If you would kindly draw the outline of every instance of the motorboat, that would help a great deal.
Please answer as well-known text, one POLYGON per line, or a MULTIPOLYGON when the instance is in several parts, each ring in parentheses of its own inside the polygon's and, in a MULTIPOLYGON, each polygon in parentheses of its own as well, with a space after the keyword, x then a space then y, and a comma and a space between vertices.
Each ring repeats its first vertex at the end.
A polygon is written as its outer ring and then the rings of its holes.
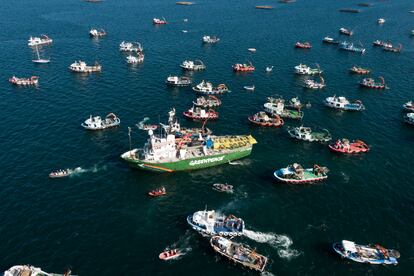
POLYGON ((335 143, 329 144, 329 147, 332 151, 341 153, 352 154, 368 152, 369 150, 369 146, 364 142, 360 140, 357 140, 351 141, 347 139, 343 138, 344 139, 338 139, 335 143))
POLYGON ((28 41, 28 46, 32 47, 37 46, 43 45, 50 44, 54 41, 46 35, 43 34, 39 37, 33 37, 31 36, 28 41))
POLYGON ((209 96, 202 96, 197 98, 193 103, 196 106, 206 108, 212 108, 220 106, 222 103, 220 99, 215 96, 211 95, 207 95, 209 96))
POLYGON ((73 172, 72 170, 68 169, 63 169, 65 170, 60 170, 54 171, 50 173, 49 172, 49 177, 52 178, 59 178, 66 177, 72 174, 73 172))
POLYGON ((317 68, 311 68, 308 66, 304 64, 300 64, 296 66, 295 67, 295 73, 299 75, 313 75, 322 74, 323 71, 321 70, 320 69, 318 65, 317 68))
POLYGON ((353 35, 353 31, 351 30, 349 30, 345 28, 340 28, 339 31, 340 34, 342 34, 346 35, 351 36, 353 35))
POLYGON ((122 41, 119 46, 119 50, 122 52, 143 52, 143 48, 141 44, 138 42, 128 42, 122 41))
POLYGON ((403 105, 404 110, 409 111, 413 111, 414 113, 414 102, 412 101, 410 101, 406 103, 403 105))
POLYGON ((164 260, 169 260, 177 258, 183 254, 177 249, 173 249, 171 250, 167 250, 159 254, 159 259, 164 260))
POLYGON ((80 73, 84 73, 101 72, 102 68, 102 66, 97 62, 92 66, 87 65, 84 61, 78 60, 80 61, 76 61, 69 66, 69 69, 73 72, 80 73))
POLYGON ((339 254, 341 257, 346 258, 359 263, 376 264, 397 265, 400 254, 397 250, 391 249, 387 249, 380 245, 376 244, 363 245, 359 245, 352 241, 342 240, 342 242, 332 244, 335 252, 339 254))
POLYGON ((214 190, 221 192, 232 193, 233 193, 233 186, 226 183, 225 184, 221 183, 216 183, 212 185, 214 190))
POLYGON ((324 102, 325 105, 331 108, 332 108, 349 111, 361 111, 365 110, 365 107, 361 101, 357 100, 350 102, 349 100, 342 96, 337 97, 336 95, 335 95, 331 97, 327 97, 324 102))
POLYGON ((308 79, 304 81, 304 87, 310 89, 316 90, 325 88, 326 85, 323 77, 320 76, 320 82, 316 82, 318 81, 312 79, 308 79))
POLYGON ((19 78, 15 76, 12 76, 9 80, 9 82, 17 86, 29 86, 38 85, 39 77, 37 76, 32 76, 29 78, 19 78))
POLYGON ((213 236, 210 240, 210 244, 215 251, 221 255, 227 258, 237 264, 239 264, 249 269, 261 272, 263 272, 268 262, 268 258, 260 254, 254 249, 249 248, 247 245, 236 243, 229 239, 223 237, 217 236, 213 236))
POLYGON ((379 18, 377 21, 377 23, 381 25, 385 23, 385 19, 383 18, 379 18))
POLYGON ((267 66, 265 70, 267 74, 268 73, 269 73, 273 71, 273 67, 275 66, 267 66))
POLYGON ((294 119, 300 120, 303 118, 304 114, 300 109, 294 108, 285 108, 285 102, 282 98, 278 98, 268 97, 267 99, 268 101, 263 105, 265 112, 271 115, 272 116, 278 115, 283 118, 294 119))
POLYGON ((284 122, 282 118, 278 115, 272 116, 267 115, 266 112, 261 111, 249 117, 248 118, 249 122, 255 125, 257 125, 267 127, 279 127, 283 126, 284 122))
POLYGON ((365 68, 358 66, 354 66, 348 70, 351 72, 349 73, 364 75, 364 74, 368 74, 370 73, 370 69, 365 68))
POLYGON ((235 72, 252 72, 256 69, 255 68, 252 64, 252 63, 247 64, 243 64, 237 63, 238 64, 234 64, 232 67, 235 72))
POLYGON ((215 88, 211 82, 207 82, 203 80, 203 81, 194 87, 191 88, 197 93, 210 95, 217 94, 223 94, 229 92, 231 92, 225 84, 220 84, 216 87, 215 88))
POLYGON ((167 24, 167 22, 165 18, 163 17, 162 19, 158 18, 153 18, 153 24, 156 25, 163 25, 167 24))
POLYGON ((154 197, 163 196, 161 195, 166 195, 166 191, 165 187, 162 186, 162 187, 156 189, 149 192, 148 195, 154 197))
POLYGON ((342 41, 339 46, 341 50, 343 50, 353 52, 364 54, 366 50, 366 49, 361 46, 362 47, 358 47, 353 44, 353 43, 345 41, 342 41))
POLYGON ((128 64, 136 64, 141 63, 143 62, 145 57, 143 53, 138 51, 136 56, 131 54, 128 56, 126 58, 128 64))
POLYGON ((243 89, 250 91, 254 91, 255 90, 255 86, 253 85, 249 85, 251 86, 243 86, 243 89))
POLYGON ((91 29, 89 32, 90 37, 95 38, 97 38, 102 37, 107 35, 105 34, 107 34, 105 30, 101 29, 91 29))
POLYGON ((205 43, 210 44, 214 44, 220 41, 220 39, 219 38, 215 36, 211 36, 205 35, 204 37, 203 35, 202 42, 205 43))
POLYGON ((404 117, 404 122, 408 124, 414 125, 414 113, 407 113, 404 117))
POLYGON ((385 85, 385 81, 383 77, 379 77, 379 79, 382 81, 380 82, 375 81, 373 78, 365 78, 360 82, 360 86, 365 88, 378 89, 385 89, 388 87, 385 85))
POLYGON ((179 87, 188 86, 192 84, 191 78, 184 76, 169 76, 166 81, 166 84, 169 86, 174 86, 179 87))
POLYGON ((201 60, 194 60, 196 61, 188 60, 184 60, 180 65, 180 67, 186 70, 193 71, 197 71, 204 70, 207 68, 201 60))
POLYGON ((296 48, 307 49, 311 49, 312 47, 312 45, 308 42, 296 42, 295 47, 296 48))
POLYGON ((299 126, 301 127, 292 127, 288 128, 288 133, 290 136, 292 138, 309 142, 326 142, 331 141, 332 137, 330 133, 327 129, 323 129, 316 131, 313 130, 309 127, 299 126))
POLYGON ((99 116, 94 116, 90 115, 90 116, 85 122, 81 124, 82 127, 88 130, 101 130, 113 127, 120 125, 120 120, 114 113, 110 113, 104 118, 106 119, 103 119, 99 116))
POLYGON ((288 166, 289 167, 279 169, 274 172, 274 177, 279 181, 291 184, 300 184, 311 183, 327 179, 327 173, 330 171, 326 167, 322 167, 316 164, 311 168, 303 168, 298 162, 293 164, 288 166))
POLYGON ((379 40, 375 40, 372 44, 373 46, 380 47, 393 47, 392 43, 391 42, 387 42, 379 40))
POLYGON ((248 48, 247 50, 252 53, 254 53, 258 50, 255 48, 248 48))
POLYGON ((326 37, 322 40, 324 42, 322 43, 333 44, 337 44, 341 43, 337 40, 335 40, 335 39, 328 36, 326 37))
POLYGON ((385 51, 397 53, 400 53, 402 50, 402 46, 400 43, 398 47, 388 46, 390 45, 385 45, 381 48, 385 51))
POLYGON ((244 222, 241 218, 231 215, 226 216, 225 214, 217 212, 214 210, 209 211, 205 210, 201 211, 197 211, 187 217, 187 222, 194 230, 203 235, 217 235, 229 237, 242 236, 244 231, 244 222))
POLYGON ((3 276, 70 276, 72 271, 68 270, 63 274, 48 273, 44 271, 40 268, 29 265, 15 265, 4 272, 3 276))
POLYGON ((190 119, 196 121, 213 120, 217 120, 219 117, 219 113, 211 109, 208 110, 204 108, 194 106, 187 111, 183 112, 183 116, 188 119, 190 119))

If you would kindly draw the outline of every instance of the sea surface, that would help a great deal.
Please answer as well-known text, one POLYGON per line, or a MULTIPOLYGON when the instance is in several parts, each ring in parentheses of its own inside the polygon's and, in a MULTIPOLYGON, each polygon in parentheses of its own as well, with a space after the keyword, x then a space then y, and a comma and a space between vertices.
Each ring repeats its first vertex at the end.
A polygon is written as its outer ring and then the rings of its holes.
MULTIPOLYGON (((409 35, 414 26, 414 1, 369 1, 375 5, 368 8, 358 7, 355 1, 317 0, 283 4, 274 1, 229 0, 225 1, 199 0, 192 6, 177 6, 173 0, 109 0, 96 4, 79 1, 26 0, 22 1, 1 1, 0 8, 0 111, 1 119, 0 148, 0 271, 17 264, 32 264, 50 272, 62 272, 69 266, 75 275, 256 275, 216 255, 206 239, 194 232, 186 223, 186 215, 207 208, 242 217, 248 230, 241 240, 271 259, 265 275, 412 275, 414 268, 414 185, 413 160, 414 128, 402 122, 402 104, 414 98, 414 39, 409 35), (119 156, 129 149, 128 127, 132 128, 132 145, 141 148, 148 134, 134 126, 146 116, 151 123, 166 122, 169 109, 175 106, 179 118, 196 97, 190 88, 170 89, 163 83, 168 76, 182 74, 179 64, 186 59, 202 59, 207 67, 207 71, 190 74, 196 84, 204 79, 216 83, 226 83, 233 92, 221 97, 220 119, 207 125, 217 134, 252 134, 258 141, 250 157, 233 164, 197 171, 168 174, 156 174, 129 169, 119 156), (267 97, 277 94, 288 99, 297 95, 304 103, 311 102, 302 122, 286 120, 284 128, 272 129, 249 126, 247 116, 260 111, 267 97), (372 147, 368 154, 347 156, 331 153, 326 145, 295 141, 288 138, 286 127, 302 125, 329 129, 334 138, 362 139, 372 147), (379 266, 360 264, 344 260, 333 252, 332 243, 343 239, 352 240, 362 244, 375 243, 399 250, 401 254, 399 266, 379 266), (310 167, 316 163, 330 168, 328 181, 313 185, 293 186, 276 183, 272 176, 273 171, 294 162, 310 167), (303 78, 294 75, 292 68, 300 63, 320 64, 328 87, 322 91, 309 91, 302 87, 303 78), (358 82, 363 77, 348 74, 348 69, 354 65, 372 68, 374 77, 383 76, 390 89, 381 91, 359 89, 358 82), (87 132, 79 126, 90 114, 103 116, 112 111, 121 118, 121 127, 99 132, 87 132), (334 95, 363 100, 367 110, 360 113, 340 112, 323 106, 324 98, 334 95), (129 66, 117 47, 123 41, 139 41, 144 46, 145 60, 142 65, 129 66), (35 65, 31 61, 36 55, 27 45, 28 36, 44 34, 53 38, 53 45, 40 48, 41 55, 52 58, 49 65, 35 65), (366 55, 340 51, 335 46, 321 43, 326 35, 365 44, 366 55), (102 64, 104 70, 98 74, 82 75, 71 73, 67 67, 79 58, 91 64, 96 60, 102 64), (13 88, 7 81, 12 75, 23 76, 39 75, 41 84, 35 88, 13 88), (404 46, 402 54, 388 53, 370 45, 376 39, 388 40, 404 46), (181 249, 187 253, 179 259, 167 262, 159 261, 158 254, 168 247, 181 249), (232 73, 231 64, 250 61, 258 68, 253 74, 232 73), (61 168, 77 168, 75 174, 65 179, 48 179, 49 172, 61 168), (231 183, 235 188, 234 194, 223 194, 211 190, 212 183, 231 183), (105 29, 109 36, 96 40, 89 38, 88 32, 92 27, 105 29), (168 196, 149 199, 147 192, 162 185, 166 187, 168 196), (222 39, 217 45, 201 45, 202 35, 216 35, 222 39), (311 41, 312 50, 298 50, 293 47, 296 41, 311 41), (339 27, 352 28, 356 34, 351 38, 339 36, 339 27), (164 17, 170 22, 164 26, 152 26, 152 17, 164 17), (361 8, 360 14, 340 13, 339 8, 361 8), (271 4, 274 10, 256 10, 254 5, 271 4), (243 85, 256 85, 254 93, 243 90, 243 85), (264 67, 274 65, 273 73, 266 74, 264 67), (381 26, 375 22, 381 16, 387 22, 381 26), (254 54, 247 51, 251 46, 258 50, 254 54)), ((182 119, 182 126, 198 126, 182 119)))

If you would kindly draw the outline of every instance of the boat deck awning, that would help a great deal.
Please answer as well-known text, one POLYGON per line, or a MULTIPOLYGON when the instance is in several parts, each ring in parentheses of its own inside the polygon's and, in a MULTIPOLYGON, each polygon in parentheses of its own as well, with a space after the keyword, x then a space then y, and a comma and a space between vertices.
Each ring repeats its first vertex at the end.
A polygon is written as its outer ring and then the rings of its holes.
POLYGON ((343 246, 346 251, 356 252, 357 250, 355 246, 355 243, 351 241, 343 240, 342 242, 343 246))

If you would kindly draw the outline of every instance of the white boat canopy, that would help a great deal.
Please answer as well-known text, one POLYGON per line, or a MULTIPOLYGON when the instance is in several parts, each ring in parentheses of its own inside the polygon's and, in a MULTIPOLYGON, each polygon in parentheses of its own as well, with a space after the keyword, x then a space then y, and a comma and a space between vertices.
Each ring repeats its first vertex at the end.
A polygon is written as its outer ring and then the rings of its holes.
POLYGON ((355 246, 355 243, 351 241, 345 240, 342 241, 343 246, 346 251, 354 252, 358 251, 357 250, 355 246))

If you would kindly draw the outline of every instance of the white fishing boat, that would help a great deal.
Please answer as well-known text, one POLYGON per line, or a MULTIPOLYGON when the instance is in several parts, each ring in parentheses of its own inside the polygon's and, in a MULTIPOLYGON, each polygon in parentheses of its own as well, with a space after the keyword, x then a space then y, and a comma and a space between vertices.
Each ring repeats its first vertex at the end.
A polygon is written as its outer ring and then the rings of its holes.
POLYGON ((253 85, 249 85, 251 86, 243 86, 244 89, 250 91, 254 91, 255 90, 255 86, 253 85))
POLYGON ((107 118, 103 119, 99 116, 94 116, 90 115, 90 116, 85 122, 81 124, 82 127, 88 130, 101 130, 113 127, 120 125, 120 120, 115 114, 111 113, 110 113, 105 117, 107 118))
POLYGON ((318 68, 311 68, 308 66, 304 64, 300 64, 296 66, 295 67, 295 73, 299 75, 313 75, 320 74, 324 71, 320 70, 319 66, 316 67, 318 68))
POLYGON ((175 86, 179 87, 192 85, 191 84, 192 82, 190 78, 185 76, 169 76, 166 81, 166 84, 169 86, 175 86))
POLYGON ((98 38, 101 37, 106 36, 106 31, 102 29, 91 29, 89 33, 90 37, 94 38, 98 38))
POLYGON ((84 61, 78 60, 80 61, 76 61, 69 66, 69 68, 72 72, 81 73, 85 73, 100 72, 102 69, 101 65, 97 62, 92 66, 88 66, 84 61))
POLYGON ((143 52, 143 48, 139 42, 128 42, 122 41, 119 46, 119 50, 122 52, 143 52))
POLYGON ((219 38, 215 36, 211 36, 205 35, 204 37, 203 35, 202 41, 203 43, 212 44, 219 42, 220 40, 219 38))
POLYGON ((275 66, 267 66, 265 70, 267 74, 268 73, 269 73, 273 71, 273 67, 275 66))
POLYGON ((126 58, 128 64, 135 64, 142 63, 144 60, 144 54, 142 52, 138 52, 136 56, 131 54, 128 56, 126 58))
POLYGON ((410 101, 405 103, 403 105, 404 110, 414 112, 414 101, 410 101))
POLYGON ((193 71, 198 71, 206 69, 206 67, 202 61, 200 60, 194 60, 196 61, 188 60, 184 60, 180 65, 180 67, 186 70, 193 71))
POLYGON ((290 136, 291 137, 300 140, 311 142, 327 142, 331 140, 332 138, 330 132, 326 129, 322 129, 319 131, 314 131, 309 127, 299 126, 301 127, 294 127, 288 128, 288 132, 290 136))
POLYGON ((248 48, 248 51, 254 53, 257 51, 256 48, 248 48))
POLYGON ((385 23, 385 19, 383 18, 379 18, 377 21, 378 25, 379 23, 380 25, 385 23))
POLYGON ((32 62, 39 64, 45 64, 50 62, 50 59, 44 59, 40 58, 39 49, 38 51, 38 46, 36 45, 35 47, 36 51, 37 59, 32 60, 32 62))
POLYGON ((233 215, 226 216, 213 210, 211 211, 204 210, 202 211, 198 211, 192 214, 187 217, 187 223, 196 231, 203 235, 208 235, 206 236, 214 235, 227 236, 231 237, 238 236, 242 236, 244 229, 244 221, 240 218, 238 218, 233 215))
POLYGON ((347 99, 344 97, 340 96, 338 97, 334 95, 335 96, 329 97, 327 97, 324 102, 326 106, 337 109, 349 111, 361 111, 365 110, 365 106, 363 105, 361 101, 357 100, 353 102, 351 102, 347 99))
POLYGON ((321 82, 317 82, 317 81, 312 79, 308 79, 304 81, 304 87, 310 89, 316 90, 325 88, 326 85, 323 77, 320 77, 321 82))
POLYGON ((42 35, 39 37, 33 37, 31 36, 28 41, 28 46, 32 47, 35 46, 43 45, 48 44, 50 44, 54 41, 46 35, 42 35))
POLYGON ((226 85, 224 84, 220 84, 216 87, 215 88, 211 82, 207 82, 203 80, 201 80, 203 81, 194 87, 192 87, 193 90, 198 93, 210 95, 215 94, 223 94, 230 91, 226 85))
POLYGON ((29 265, 17 265, 10 268, 4 272, 4 276, 67 276, 72 275, 70 270, 67 271, 63 274, 48 273, 44 271, 40 268, 29 265))
POLYGON ((408 124, 414 125, 414 113, 407 113, 404 117, 404 121, 408 124))

